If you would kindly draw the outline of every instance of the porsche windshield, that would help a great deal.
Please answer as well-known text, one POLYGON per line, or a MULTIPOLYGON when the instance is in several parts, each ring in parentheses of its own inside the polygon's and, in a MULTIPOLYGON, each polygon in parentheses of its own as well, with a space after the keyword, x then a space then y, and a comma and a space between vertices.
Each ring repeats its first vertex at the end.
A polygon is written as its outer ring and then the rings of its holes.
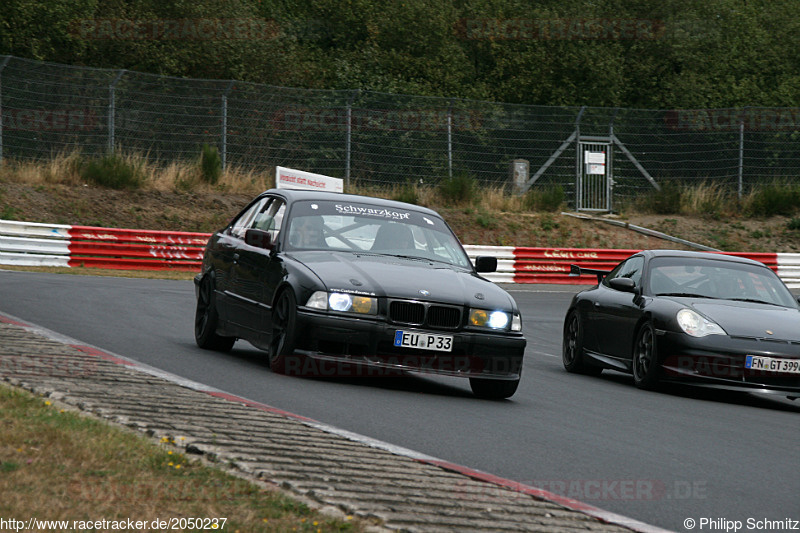
POLYGON ((441 218, 417 211, 391 207, 385 207, 349 202, 325 201, 304 201, 294 203, 291 209, 288 231, 288 250, 329 250, 361 252, 438 261, 471 269, 471 263, 454 234, 441 218))
POLYGON ((778 277, 769 268, 748 264, 728 261, 690 258, 665 257, 652 259, 649 280, 650 291, 656 295, 674 295, 759 302, 787 307, 797 307, 795 299, 778 277))

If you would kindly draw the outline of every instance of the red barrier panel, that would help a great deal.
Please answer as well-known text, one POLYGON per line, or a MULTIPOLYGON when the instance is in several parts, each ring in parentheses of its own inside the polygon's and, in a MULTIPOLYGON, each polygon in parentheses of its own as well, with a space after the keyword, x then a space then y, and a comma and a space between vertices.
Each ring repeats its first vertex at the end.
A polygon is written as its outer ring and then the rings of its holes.
POLYGON ((71 257, 68 262, 68 266, 73 267, 101 268, 106 269, 129 270, 170 270, 193 271, 199 271, 201 266, 201 261, 186 261, 164 260, 159 261, 143 259, 127 259, 113 258, 91 257, 71 257))
MULTIPOLYGON (((514 268, 514 283, 586 284, 591 285, 598 283, 595 275, 569 276, 570 265, 574 264, 584 268, 602 270, 611 270, 621 261, 640 251, 636 250, 614 249, 610 250, 567 248, 562 249, 546 248, 533 248, 519 247, 514 250, 515 259, 514 268)), ((763 263, 777 273, 777 253, 736 253, 716 252, 752 259, 763 263)))
POLYGON ((148 245, 105 243, 72 242, 68 245, 71 257, 82 256, 130 257, 172 259, 201 260, 203 256, 203 248, 195 247, 176 247, 160 245, 148 245))
POLYGON ((70 238, 69 249, 70 253, 69 266, 129 270, 167 270, 200 271, 204 248, 211 234, 195 232, 175 232, 156 230, 143 230, 80 226, 72 226, 68 231, 70 238))
POLYGON ((72 226, 69 231, 70 239, 75 240, 106 241, 117 242, 144 242, 156 244, 186 245, 205 246, 211 234, 192 232, 175 232, 155 230, 142 230, 122 229, 98 227, 72 226))
POLYGON ((638 250, 610 249, 612 250, 599 249, 561 248, 562 249, 547 248, 518 247, 514 249, 514 254, 517 261, 524 260, 539 260, 554 261, 558 260, 567 261, 590 260, 606 262, 611 262, 615 264, 640 251, 638 250))

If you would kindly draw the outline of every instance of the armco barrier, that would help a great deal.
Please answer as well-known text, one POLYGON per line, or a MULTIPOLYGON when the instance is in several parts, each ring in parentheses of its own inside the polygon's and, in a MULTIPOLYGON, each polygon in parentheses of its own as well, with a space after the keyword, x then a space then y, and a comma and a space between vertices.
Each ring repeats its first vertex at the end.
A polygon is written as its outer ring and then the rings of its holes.
MULTIPOLYGON (((27 266, 89 267, 132 270, 175 270, 196 271, 200 268, 204 246, 211 234, 204 233, 156 231, 46 224, 0 220, 0 264, 27 266)), ((479 255, 495 256, 498 260, 498 270, 485 276, 496 283, 535 284, 596 284, 596 276, 569 276, 570 264, 576 264, 584 268, 610 269, 620 261, 640 250, 632 249, 606 249, 550 248, 466 245, 465 249, 472 260, 479 255)), ((774 270, 791 288, 800 288, 800 254, 750 253, 730 253, 737 256, 758 260, 774 270)))
POLYGON ((121 229, 81 226, 57 225, 0 220, 0 264, 27 266, 86 267, 133 270, 199 270, 203 253, 203 248, 210 234, 200 233, 121 229))

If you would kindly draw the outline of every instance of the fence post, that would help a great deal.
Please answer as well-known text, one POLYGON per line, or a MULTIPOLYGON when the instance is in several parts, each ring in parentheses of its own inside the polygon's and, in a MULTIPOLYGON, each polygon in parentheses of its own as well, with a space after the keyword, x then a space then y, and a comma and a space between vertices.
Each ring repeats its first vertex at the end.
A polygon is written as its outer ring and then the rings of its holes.
POLYGON ((448 172, 449 178, 452 178, 452 115, 452 111, 453 99, 450 99, 448 104, 447 117, 447 139, 448 161, 448 172))
POLYGON ((576 211, 582 207, 582 200, 581 159, 580 148, 581 150, 580 139, 580 122, 587 106, 583 105, 580 109, 575 121, 576 162, 575 164, 576 172, 576 211))
POLYGON ((350 93, 347 103, 346 112, 346 139, 345 170, 345 187, 349 189, 350 181, 351 159, 351 146, 352 124, 352 105, 355 98, 359 91, 358 89, 350 93))
POLYGON ((222 120, 221 143, 221 165, 223 172, 226 168, 227 138, 227 96, 234 85, 234 81, 230 81, 222 96, 222 120))
POLYGON ((743 194, 743 161, 744 139, 744 116, 747 108, 745 107, 740 114, 739 127, 739 154, 738 177, 738 198, 741 199, 743 194))
POLYGON ((109 86, 109 97, 108 122, 108 149, 109 153, 114 152, 115 136, 115 87, 126 71, 124 69, 119 71, 116 77, 109 86))
POLYGON ((3 129, 2 96, 2 72, 12 57, 7 55, 0 66, 0 163, 3 159, 3 129))

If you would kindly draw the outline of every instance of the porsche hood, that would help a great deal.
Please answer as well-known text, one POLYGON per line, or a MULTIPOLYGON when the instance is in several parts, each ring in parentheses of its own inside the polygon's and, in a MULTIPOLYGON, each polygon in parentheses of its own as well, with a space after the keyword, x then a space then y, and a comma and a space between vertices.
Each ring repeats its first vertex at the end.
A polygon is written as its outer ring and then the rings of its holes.
POLYGON ((769 338, 777 340, 800 342, 800 310, 796 309, 755 303, 730 301, 695 301, 692 307, 705 316, 719 324, 729 335, 756 338, 769 338))

